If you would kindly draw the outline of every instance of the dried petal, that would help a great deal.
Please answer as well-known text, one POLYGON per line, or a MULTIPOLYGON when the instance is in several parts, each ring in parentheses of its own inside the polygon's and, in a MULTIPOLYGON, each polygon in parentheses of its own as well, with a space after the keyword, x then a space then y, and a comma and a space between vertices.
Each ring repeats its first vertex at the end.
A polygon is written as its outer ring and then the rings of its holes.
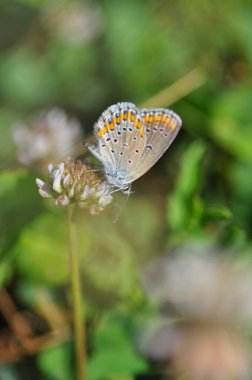
POLYGON ((48 166, 48 170, 49 174, 51 174, 53 170, 53 165, 50 163, 48 166))
POLYGON ((68 196, 71 198, 73 198, 75 194, 75 185, 76 181, 75 181, 72 186, 69 190, 68 192, 68 196))
POLYGON ((65 206, 69 205, 70 201, 67 195, 63 194, 61 195, 56 199, 55 203, 56 205, 65 206))
POLYGON ((71 178, 70 174, 69 174, 65 176, 63 180, 63 185, 65 188, 69 186, 71 178))
POLYGON ((44 182, 41 180, 37 178, 36 181, 37 184, 39 188, 39 193, 41 196, 46 198, 47 197, 52 197, 53 195, 52 189, 44 182))
POLYGON ((82 200, 86 200, 89 194, 89 186, 87 184, 84 186, 84 190, 83 192, 80 196, 81 201, 82 200))

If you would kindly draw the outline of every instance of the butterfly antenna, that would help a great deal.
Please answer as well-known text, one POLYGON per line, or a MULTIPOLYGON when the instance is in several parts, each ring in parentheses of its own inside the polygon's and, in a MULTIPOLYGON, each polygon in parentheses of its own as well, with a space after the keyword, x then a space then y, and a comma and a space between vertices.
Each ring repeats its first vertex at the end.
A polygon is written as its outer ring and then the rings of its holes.
POLYGON ((123 194, 126 194, 126 197, 123 203, 121 208, 120 209, 118 213, 113 221, 113 223, 116 223, 119 218, 120 215, 128 200, 131 193, 132 193, 131 191, 131 187, 129 187, 127 191, 123 194))

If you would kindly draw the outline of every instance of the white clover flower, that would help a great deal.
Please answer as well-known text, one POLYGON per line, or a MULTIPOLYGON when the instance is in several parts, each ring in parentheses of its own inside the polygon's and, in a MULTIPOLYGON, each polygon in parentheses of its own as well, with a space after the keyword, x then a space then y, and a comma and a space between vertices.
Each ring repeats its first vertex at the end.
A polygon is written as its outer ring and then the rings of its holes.
POLYGON ((56 34, 62 40, 75 45, 79 45, 94 39, 102 32, 102 19, 100 9, 97 4, 78 1, 66 3, 67 2, 49 2, 45 8, 42 17, 42 21, 46 26, 46 28, 56 34))
POLYGON ((87 165, 78 160, 78 161, 69 158, 55 167, 50 164, 48 168, 49 174, 49 185, 40 179, 36 179, 36 182, 39 188, 39 194, 43 197, 54 197, 56 200, 56 205, 65 206, 69 205, 71 203, 76 203, 83 208, 88 208, 91 214, 96 214, 103 210, 112 200, 111 190, 109 184, 105 181, 94 171, 87 165))
POLYGON ((200 252, 198 247, 190 247, 154 261, 145 268, 142 278, 144 286, 148 294, 156 301, 160 308, 160 313, 152 322, 152 327, 146 327, 139 344, 143 354, 155 361, 161 362, 168 366, 175 378, 185 375, 190 380, 216 380, 233 379, 246 380, 251 378, 252 370, 250 363, 251 349, 245 333, 252 320, 252 267, 241 268, 238 262, 219 255, 215 252, 200 252))
POLYGON ((52 161, 58 160, 62 155, 69 154, 70 149, 82 138, 81 126, 77 119, 73 118, 68 118, 64 111, 58 108, 54 108, 48 112, 44 111, 40 113, 31 121, 30 126, 21 123, 17 123, 12 126, 12 135, 17 147, 17 157, 20 163, 29 166, 42 162, 43 160, 52 161))
POLYGON ((252 320, 252 268, 248 268, 238 269, 238 263, 228 259, 222 259, 214 252, 199 252, 197 248, 182 250, 178 254, 163 257, 159 260, 156 260, 147 266, 142 278, 145 288, 150 295, 157 300, 159 304, 172 303, 183 314, 193 317, 212 318, 226 321, 227 319, 234 322, 252 320), (157 278, 154 273, 158 273, 157 278))

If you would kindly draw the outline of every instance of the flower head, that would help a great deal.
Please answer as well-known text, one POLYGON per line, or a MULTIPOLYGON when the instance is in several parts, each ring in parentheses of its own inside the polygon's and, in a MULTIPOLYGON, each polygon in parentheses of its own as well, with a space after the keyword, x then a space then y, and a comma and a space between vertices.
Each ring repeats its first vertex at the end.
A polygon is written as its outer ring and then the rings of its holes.
POLYGON ((36 179, 36 182, 39 188, 39 192, 42 197, 54 197, 56 200, 56 205, 66 206, 72 203, 76 203, 81 207, 87 207, 91 214, 96 214, 103 210, 105 206, 109 204, 112 200, 112 197, 109 184, 105 181, 89 166, 78 160, 78 162, 68 157, 68 159, 60 163, 54 167, 51 163, 48 168, 49 174, 49 185, 40 179, 36 179))
POLYGON ((68 118, 64 111, 58 108, 54 108, 47 112, 45 111, 40 113, 34 117, 29 126, 21 123, 17 123, 12 126, 12 135, 17 147, 17 157, 20 163, 29 166, 39 163, 43 160, 52 161, 58 160, 61 155, 67 153, 70 149, 82 136, 80 122, 73 118, 68 118))
POLYGON ((79 45, 94 39, 102 32, 102 21, 100 9, 97 4, 90 2, 77 1, 71 2, 65 2, 57 1, 55 2, 48 2, 42 14, 42 20, 44 23, 46 28, 55 34, 59 38, 62 40, 72 44, 79 45))
POLYGON ((144 334, 142 340, 142 353, 155 360, 170 364, 175 377, 184 375, 191 380, 220 380, 229 378, 236 379, 247 379, 251 369, 249 363, 250 350, 245 331, 252 318, 252 303, 251 299, 252 287, 252 270, 248 268, 241 268, 238 262, 226 258, 222 259, 214 252, 203 253, 194 248, 193 252, 188 249, 167 257, 156 260, 147 267, 144 273, 143 278, 145 289, 159 304, 161 311, 159 318, 155 320, 155 326, 144 334))
POLYGON ((160 305, 172 304, 179 314, 189 316, 190 318, 213 319, 226 323, 228 319, 229 325, 244 322, 252 319, 252 273, 251 268, 240 268, 239 263, 224 256, 222 259, 213 251, 203 253, 196 247, 191 250, 190 247, 186 250, 182 249, 179 253, 175 252, 174 255, 164 257, 151 263, 146 269, 143 278, 144 285, 148 293, 158 301, 160 305), (156 273, 160 273, 157 278, 156 273))

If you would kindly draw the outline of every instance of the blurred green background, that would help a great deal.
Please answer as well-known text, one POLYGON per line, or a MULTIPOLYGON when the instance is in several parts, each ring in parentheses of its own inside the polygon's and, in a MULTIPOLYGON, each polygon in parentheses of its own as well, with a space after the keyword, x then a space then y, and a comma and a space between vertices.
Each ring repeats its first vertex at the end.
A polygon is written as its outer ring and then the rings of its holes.
MULTIPOLYGON (((21 165, 17 157, 17 146, 13 137, 13 124, 18 123, 29 124, 36 113, 58 107, 81 122, 83 135, 90 135, 94 123, 105 108, 118 101, 129 101, 140 105, 184 77, 195 68, 203 78, 201 85, 193 84, 190 91, 171 105, 164 95, 162 106, 169 106, 180 115, 183 121, 183 127, 170 149, 151 170, 134 184, 132 193, 116 224, 112 221, 123 201, 122 195, 99 216, 91 216, 81 209, 78 213, 79 242, 88 334, 89 376, 90 380, 139 379, 153 378, 151 364, 137 350, 137 330, 153 311, 139 279, 142 268, 149 260, 173 249, 197 241, 203 246, 210 245, 235 253, 242 262, 250 262, 252 255, 252 105, 251 69, 252 57, 252 13, 250 0, 221 2, 206 0, 182 1, 154 0, 102 1, 46 0, 0 0, 0 266, 0 283, 2 291, 0 298, 0 378, 4 380, 27 379, 61 380, 74 378, 73 340, 69 331, 69 301, 71 297, 69 284, 66 210, 39 196, 35 182, 36 177, 47 179, 39 164, 21 165), (31 329, 26 333, 34 337, 31 346, 25 344, 27 336, 19 336, 20 330, 11 319, 14 313, 18 313, 31 329)), ((79 154, 72 145, 72 154, 79 154)))

